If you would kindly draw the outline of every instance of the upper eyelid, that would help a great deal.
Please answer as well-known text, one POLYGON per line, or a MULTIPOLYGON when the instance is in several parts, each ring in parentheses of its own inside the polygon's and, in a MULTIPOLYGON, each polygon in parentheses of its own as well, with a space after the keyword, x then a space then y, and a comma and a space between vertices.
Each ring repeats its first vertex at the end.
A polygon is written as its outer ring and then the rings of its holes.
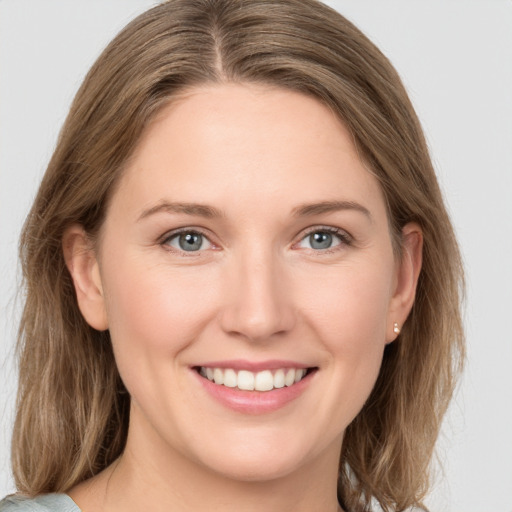
POLYGON ((160 243, 162 243, 169 239, 174 237, 183 233, 196 233, 206 237, 211 243, 215 243, 211 240, 211 236, 207 231, 197 227, 186 227, 173 229, 165 232, 159 239, 160 243))
POLYGON ((301 240, 312 233, 325 231, 339 236, 344 237, 352 241, 354 238, 347 230, 340 228, 332 226, 322 225, 318 225, 316 226, 312 226, 302 231, 298 236, 299 240, 301 240))

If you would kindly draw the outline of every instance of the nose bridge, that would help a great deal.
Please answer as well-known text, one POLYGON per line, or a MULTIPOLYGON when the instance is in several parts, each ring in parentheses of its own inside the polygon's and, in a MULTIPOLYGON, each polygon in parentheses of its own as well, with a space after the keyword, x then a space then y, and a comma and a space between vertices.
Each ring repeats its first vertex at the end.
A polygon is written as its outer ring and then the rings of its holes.
POLYGON ((295 322, 295 318, 292 300, 285 287, 284 271, 281 260, 271 247, 253 244, 235 256, 227 280, 229 298, 222 316, 223 329, 227 332, 238 334, 252 341, 266 340, 276 334, 285 332, 291 329, 295 322))

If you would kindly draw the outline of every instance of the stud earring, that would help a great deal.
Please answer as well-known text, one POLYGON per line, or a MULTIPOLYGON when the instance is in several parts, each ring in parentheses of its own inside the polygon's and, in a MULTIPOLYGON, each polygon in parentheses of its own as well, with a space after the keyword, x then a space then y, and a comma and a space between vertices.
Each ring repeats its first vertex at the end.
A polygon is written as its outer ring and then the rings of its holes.
POLYGON ((398 335, 399 333, 400 335, 400 331, 401 331, 399 326, 397 322, 394 323, 393 332, 398 335))

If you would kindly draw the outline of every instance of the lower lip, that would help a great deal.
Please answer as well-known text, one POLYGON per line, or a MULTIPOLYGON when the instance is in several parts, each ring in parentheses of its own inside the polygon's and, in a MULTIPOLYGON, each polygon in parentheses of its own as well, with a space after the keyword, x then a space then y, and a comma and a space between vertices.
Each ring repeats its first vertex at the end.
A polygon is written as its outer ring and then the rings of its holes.
POLYGON ((307 388, 316 372, 310 372, 300 381, 288 387, 278 388, 268 391, 247 391, 216 384, 203 377, 196 371, 191 369, 207 393, 224 406, 237 412, 254 415, 269 413, 280 409, 300 396, 307 388))

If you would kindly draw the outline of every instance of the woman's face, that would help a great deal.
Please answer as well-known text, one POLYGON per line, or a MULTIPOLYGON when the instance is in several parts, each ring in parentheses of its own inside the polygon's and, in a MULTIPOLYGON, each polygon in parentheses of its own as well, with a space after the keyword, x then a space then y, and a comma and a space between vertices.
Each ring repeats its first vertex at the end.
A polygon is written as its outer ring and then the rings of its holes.
POLYGON ((318 101, 298 93, 263 86, 223 85, 195 89, 165 108, 146 131, 113 196, 100 234, 98 254, 90 272, 98 294, 95 313, 79 295, 80 305, 91 325, 109 328, 119 370, 132 399, 129 448, 156 457, 177 457, 226 476, 249 480, 275 478, 323 460, 336 465, 344 431, 363 406, 377 378, 385 345, 394 339, 393 322, 405 320, 400 269, 394 257, 383 196, 377 182, 360 161, 349 133, 334 115, 318 101))

